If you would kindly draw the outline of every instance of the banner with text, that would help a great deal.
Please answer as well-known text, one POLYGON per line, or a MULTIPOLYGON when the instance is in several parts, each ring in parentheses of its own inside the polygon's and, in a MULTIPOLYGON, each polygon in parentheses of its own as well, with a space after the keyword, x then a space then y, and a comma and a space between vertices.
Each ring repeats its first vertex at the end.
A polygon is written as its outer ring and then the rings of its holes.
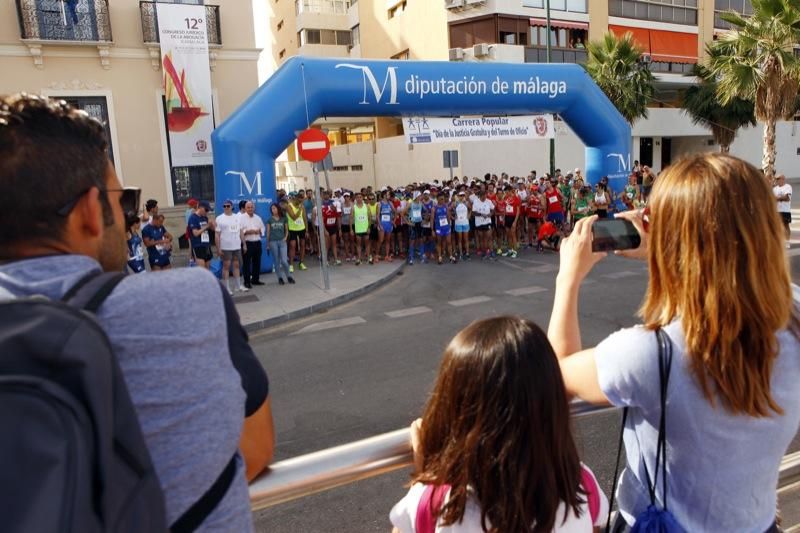
POLYGON ((213 129, 211 85, 205 15, 205 8, 201 6, 156 3, 159 31, 170 148, 173 167, 211 165, 213 161, 210 137, 213 129))
POLYGON ((553 115, 547 115, 462 117, 404 117, 403 123, 407 144, 416 144, 444 143, 458 141, 513 140, 534 139, 546 139, 555 137, 553 115))

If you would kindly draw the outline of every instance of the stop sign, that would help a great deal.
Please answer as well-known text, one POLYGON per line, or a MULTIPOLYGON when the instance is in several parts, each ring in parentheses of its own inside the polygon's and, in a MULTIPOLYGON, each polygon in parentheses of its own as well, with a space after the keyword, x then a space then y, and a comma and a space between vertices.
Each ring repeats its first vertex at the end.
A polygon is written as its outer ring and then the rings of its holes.
POLYGON ((306 129, 298 135, 298 150, 301 157, 306 160, 314 162, 322 161, 326 157, 330 150, 330 143, 327 134, 318 129, 306 129))

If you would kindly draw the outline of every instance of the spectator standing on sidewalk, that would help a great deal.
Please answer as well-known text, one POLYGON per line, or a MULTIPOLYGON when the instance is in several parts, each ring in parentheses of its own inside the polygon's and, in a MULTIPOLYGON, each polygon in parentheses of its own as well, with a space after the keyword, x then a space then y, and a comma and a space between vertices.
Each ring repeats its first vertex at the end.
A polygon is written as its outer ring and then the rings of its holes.
POLYGON ((273 260, 274 269, 280 285, 285 283, 284 278, 281 277, 281 270, 283 270, 285 279, 291 284, 296 283, 291 274, 290 267, 287 256, 288 220, 280 206, 273 203, 270 207, 271 215, 266 224, 266 237, 273 260))
POLYGON ((776 183, 772 190, 777 202, 777 209, 782 221, 786 241, 785 246, 787 249, 791 246, 789 242, 791 235, 791 231, 790 226, 792 222, 791 206, 792 186, 786 183, 785 175, 779 174, 776 178, 776 183))
POLYGON ((627 461, 617 491, 620 512, 613 532, 626 531, 651 504, 648 478, 653 479, 657 455, 662 407, 659 385, 669 379, 666 394, 666 494, 659 474, 654 498, 659 509, 667 502, 669 511, 686 532, 778 532, 775 519, 779 465, 800 424, 800 320, 773 195, 759 170, 739 159, 726 154, 702 152, 673 163, 657 180, 645 212, 628 211, 617 215, 632 222, 640 233, 642 245, 621 255, 649 261, 649 283, 640 314, 644 324, 616 332, 594 348, 582 349, 578 308, 580 284, 605 254, 592 253, 592 217, 580 221, 562 246, 548 336, 560 363, 568 393, 591 403, 629 408, 624 434, 627 461), (666 333, 673 351, 672 364, 661 365, 656 330, 666 333), (757 217, 742 217, 742 213, 759 213, 757 217))
POLYGON ((245 248, 243 262, 243 274, 245 287, 250 288, 254 285, 263 285, 264 283, 260 281, 260 274, 262 251, 262 239, 266 233, 264 222, 259 215, 255 213, 254 203, 251 201, 247 201, 244 206, 244 212, 240 214, 240 221, 245 248))
POLYGON ((152 223, 154 218, 158 213, 158 204, 157 200, 153 199, 148 199, 145 205, 145 209, 142 216, 142 230, 144 230, 148 225, 152 223))
POLYGON ((187 225, 190 233, 190 241, 193 255, 198 266, 208 269, 212 258, 210 230, 215 232, 215 226, 213 221, 209 221, 208 214, 211 210, 210 202, 205 201, 200 201, 195 211, 190 217, 187 225))
POLYGON ((305 247, 305 242, 307 234, 306 229, 306 215, 303 203, 302 191, 299 193, 290 193, 289 200, 286 205, 286 213, 288 220, 288 228, 289 234, 288 238, 289 246, 288 254, 289 264, 289 273, 293 273, 294 269, 293 264, 296 254, 299 256, 299 265, 300 270, 307 270, 304 262, 306 250, 305 247))
POLYGON ((224 200, 223 205, 223 214, 216 217, 216 245, 219 256, 222 260, 222 280, 229 294, 233 294, 230 285, 230 271, 232 266, 237 291, 242 292, 249 290, 246 286, 242 286, 240 276, 240 266, 242 262, 242 231, 238 214, 233 214, 233 205, 231 200, 224 200))
POLYGON ((143 242, 141 237, 138 232, 141 223, 141 219, 135 211, 126 213, 127 245, 128 254, 127 261, 128 267, 132 273, 136 274, 146 272, 144 257, 143 242))

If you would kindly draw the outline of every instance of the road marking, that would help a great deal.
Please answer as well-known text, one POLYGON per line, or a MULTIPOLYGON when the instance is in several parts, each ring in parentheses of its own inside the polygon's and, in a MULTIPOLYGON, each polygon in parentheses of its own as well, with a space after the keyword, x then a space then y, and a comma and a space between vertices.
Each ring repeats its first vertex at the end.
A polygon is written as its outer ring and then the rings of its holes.
POLYGON ((385 314, 391 318, 399 318, 421 314, 425 313, 432 312, 431 308, 424 306, 419 306, 387 312, 385 314))
POLYGON ((366 321, 361 316, 356 317, 320 322, 307 326, 291 334, 295 335, 326 330, 340 327, 366 323, 366 321))
POLYGON ((493 298, 486 296, 477 296, 475 297, 467 298, 448 302, 449 305, 457 307, 490 301, 493 298))
POLYGON ((543 287, 537 286, 533 286, 529 287, 526 287, 509 290, 504 293, 514 296, 520 296, 532 294, 540 292, 547 291, 547 289, 543 287))
POLYGON ((526 272, 537 273, 543 273, 552 272, 558 270, 558 266, 547 264, 546 265, 535 267, 530 267, 525 269, 526 272))
POLYGON ((313 141, 311 142, 304 142, 300 144, 303 150, 325 149, 326 143, 323 141, 313 141))
POLYGON ((619 279, 627 277, 640 275, 641 273, 634 272, 630 271, 621 271, 602 275, 602 277, 613 279, 619 279))

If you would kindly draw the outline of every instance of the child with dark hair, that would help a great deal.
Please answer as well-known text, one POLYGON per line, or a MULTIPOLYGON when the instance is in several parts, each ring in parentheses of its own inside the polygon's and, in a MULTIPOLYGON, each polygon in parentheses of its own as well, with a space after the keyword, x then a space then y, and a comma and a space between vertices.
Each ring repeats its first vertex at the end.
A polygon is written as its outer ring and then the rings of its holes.
POLYGON ((141 273, 146 271, 143 249, 143 243, 142 239, 138 233, 141 223, 140 219, 136 212, 128 212, 126 215, 126 225, 127 247, 128 252, 127 256, 127 264, 132 273, 136 274, 141 273))
POLYGON ((608 503, 591 471, 580 462, 570 427, 570 409, 558 361, 544 332, 531 321, 509 316, 475 321, 456 335, 445 350, 438 377, 422 418, 411 425, 416 470, 409 493, 391 510, 390 518, 396 530, 403 533, 429 531, 456 533, 476 532, 589 532, 607 520, 608 503))

